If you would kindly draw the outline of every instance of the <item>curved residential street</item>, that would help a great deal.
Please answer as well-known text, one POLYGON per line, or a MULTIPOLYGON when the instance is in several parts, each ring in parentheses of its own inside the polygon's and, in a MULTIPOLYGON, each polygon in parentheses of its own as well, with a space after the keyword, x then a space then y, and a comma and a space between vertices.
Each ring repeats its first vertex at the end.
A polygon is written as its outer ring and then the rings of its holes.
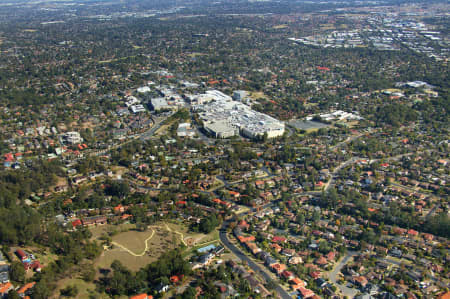
POLYGON ((329 280, 338 287, 343 295, 352 298, 357 294, 358 290, 354 288, 349 288, 345 285, 342 285, 338 283, 337 284, 338 274, 341 270, 351 258, 357 254, 357 252, 355 251, 348 251, 346 255, 341 260, 333 269, 328 275, 329 275, 329 280))
POLYGON ((270 280, 274 281, 275 285, 276 285, 275 290, 281 298, 286 299, 292 299, 292 296, 279 285, 277 281, 273 280, 266 271, 254 262, 247 256, 237 247, 229 241, 226 231, 226 227, 229 225, 225 221, 219 234, 222 244, 228 249, 232 252, 240 259, 247 262, 248 266, 256 273, 258 273, 263 276, 266 281, 270 281, 270 280))

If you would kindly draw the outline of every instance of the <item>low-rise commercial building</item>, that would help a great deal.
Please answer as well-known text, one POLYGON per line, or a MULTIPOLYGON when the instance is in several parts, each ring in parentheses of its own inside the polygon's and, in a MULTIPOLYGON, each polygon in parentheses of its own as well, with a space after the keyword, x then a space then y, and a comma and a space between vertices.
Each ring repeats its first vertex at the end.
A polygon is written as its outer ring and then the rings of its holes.
POLYGON ((205 95, 197 97, 203 100, 208 99, 210 100, 192 105, 194 111, 198 112, 200 117, 204 123, 204 128, 216 138, 227 138, 241 133, 243 136, 254 139, 260 139, 264 137, 271 138, 282 136, 285 131, 285 124, 282 122, 268 115, 252 110, 249 106, 237 101, 233 101, 232 98, 218 91, 208 91, 205 95))

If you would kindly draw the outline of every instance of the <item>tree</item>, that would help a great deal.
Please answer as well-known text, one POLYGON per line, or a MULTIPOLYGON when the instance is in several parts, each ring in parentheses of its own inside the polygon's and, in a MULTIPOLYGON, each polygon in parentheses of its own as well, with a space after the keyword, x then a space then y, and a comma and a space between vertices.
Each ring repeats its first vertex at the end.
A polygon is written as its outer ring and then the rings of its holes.
POLYGON ((316 222, 320 220, 320 212, 318 210, 314 210, 313 215, 312 213, 312 218, 314 222, 316 222))
POLYGON ((267 281, 266 287, 270 290, 274 290, 276 286, 276 284, 274 280, 270 279, 271 280, 267 281))
POLYGON ((182 295, 182 299, 192 299, 196 297, 197 292, 195 288, 191 286, 189 286, 182 295))
POLYGON ((128 183, 127 182, 117 181, 111 181, 113 182, 109 182, 108 187, 105 192, 109 195, 116 196, 120 198, 122 198, 128 195, 130 191, 130 188, 128 183))
POLYGON ((77 286, 73 285, 74 286, 68 286, 65 288, 60 290, 60 292, 61 296, 68 297, 73 297, 77 296, 79 291, 77 286))
POLYGON ((19 262, 16 261, 11 264, 9 272, 11 280, 16 282, 23 283, 25 279, 25 270, 23 264, 20 262, 19 262))
POLYGON ((9 291, 7 295, 7 298, 10 299, 22 299, 22 297, 20 297, 16 290, 12 289, 14 290, 9 291))
POLYGON ((51 293, 51 291, 48 285, 42 280, 41 279, 33 288, 32 299, 46 299, 50 297, 51 293))
POLYGON ((93 265, 88 265, 90 266, 85 266, 82 273, 82 279, 87 282, 91 282, 94 280, 96 272, 95 267, 94 269, 93 265))
POLYGON ((202 219, 199 225, 199 231, 204 233, 207 234, 214 230, 220 223, 218 219, 217 218, 216 214, 211 214, 210 216, 202 219))

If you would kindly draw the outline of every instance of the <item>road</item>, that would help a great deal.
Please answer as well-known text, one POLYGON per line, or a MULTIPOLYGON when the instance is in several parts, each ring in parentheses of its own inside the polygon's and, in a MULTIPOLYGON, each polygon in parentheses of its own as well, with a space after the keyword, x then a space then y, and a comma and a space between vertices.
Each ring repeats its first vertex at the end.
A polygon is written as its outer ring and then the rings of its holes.
POLYGON ((153 135, 161 126, 163 122, 167 119, 166 117, 158 118, 155 117, 154 120, 154 125, 150 129, 145 132, 141 134, 140 133, 139 139, 142 141, 148 140, 149 138, 153 136, 153 135))
POLYGON ((354 288, 349 288, 345 285, 338 284, 337 282, 337 278, 338 274, 341 270, 351 258, 357 254, 357 252, 355 251, 348 251, 346 255, 344 257, 334 268, 329 274, 329 280, 339 288, 344 296, 348 296, 348 297, 352 298, 357 295, 358 290, 354 288))
POLYGON ((440 203, 436 203, 433 207, 425 217, 426 220, 428 220, 435 212, 439 207, 440 209, 440 203))
POLYGON ((220 231, 219 235, 221 241, 223 245, 237 256, 240 260, 247 262, 248 266, 256 273, 258 273, 263 276, 266 281, 273 281, 275 284, 275 290, 281 298, 286 299, 292 299, 292 296, 280 286, 276 280, 272 279, 270 275, 266 272, 267 271, 254 262, 247 256, 237 247, 229 241, 226 231, 227 225, 228 227, 228 222, 224 222, 220 231))
POLYGON ((202 132, 198 127, 199 126, 195 126, 197 135, 198 135, 198 139, 199 139, 206 143, 206 144, 213 145, 216 141, 216 139, 212 138, 209 137, 202 132))
POLYGON ((120 147, 137 139, 139 139, 142 141, 148 140, 161 126, 162 124, 167 118, 163 117, 161 118, 154 118, 154 123, 152 127, 148 130, 140 134, 137 134, 133 136, 128 136, 131 137, 131 138, 124 142, 116 144, 105 149, 93 151, 88 154, 91 156, 99 156, 104 155, 104 154, 120 147))
POLYGON ((327 191, 331 185, 332 186, 334 183, 334 181, 338 172, 343 168, 347 167, 348 165, 352 164, 361 159, 360 157, 352 157, 352 158, 342 163, 335 168, 331 174, 331 176, 327 183, 325 184, 324 191, 327 191))
MULTIPOLYGON (((344 162, 343 162, 335 168, 331 174, 331 176, 327 183, 325 184, 324 191, 327 191, 334 183, 334 181, 338 172, 343 168, 347 167, 348 165, 356 163, 358 160, 367 159, 367 158, 356 157, 352 157, 352 158, 344 162)), ((405 154, 401 154, 391 157, 383 159, 386 161, 396 161, 402 158, 403 157, 412 155, 414 153, 406 153, 405 154)), ((372 163, 381 160, 379 159, 374 159, 369 161, 369 163, 372 163)))
POLYGON ((388 257, 380 259, 382 261, 387 263, 394 264, 398 266, 399 266, 403 263, 400 261, 399 261, 392 259, 388 257))
POLYGON ((337 148, 341 146, 351 142, 364 135, 364 133, 360 133, 360 134, 348 137, 347 139, 343 141, 338 143, 335 145, 331 147, 330 146, 330 150, 332 150, 332 151, 337 148))
MULTIPOLYGON (((389 183, 393 186, 395 186, 405 190, 423 195, 426 197, 430 197, 432 196, 441 200, 445 200, 442 197, 435 194, 425 193, 420 190, 420 188, 418 188, 416 189, 409 186, 404 186, 404 185, 393 182, 389 183)), ((440 208, 440 204, 438 201, 429 211, 425 217, 425 220, 428 220, 433 214, 434 216, 435 211, 440 208)))

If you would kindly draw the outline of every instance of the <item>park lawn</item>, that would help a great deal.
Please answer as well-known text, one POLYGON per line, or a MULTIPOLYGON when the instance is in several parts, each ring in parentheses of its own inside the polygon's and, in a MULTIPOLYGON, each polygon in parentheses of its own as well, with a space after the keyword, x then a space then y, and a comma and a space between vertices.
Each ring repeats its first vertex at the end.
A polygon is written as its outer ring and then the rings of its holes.
POLYGON ((164 253, 176 248, 180 245, 180 238, 176 234, 168 232, 165 228, 156 229, 158 228, 154 228, 155 232, 154 236, 147 242, 149 250, 148 251, 149 256, 156 259, 164 253))
POLYGON ((125 231, 128 231, 135 228, 135 224, 130 224, 125 224, 115 225, 109 224, 103 225, 93 226, 89 228, 92 234, 92 239, 94 239, 98 240, 101 236, 106 234, 107 235, 110 233, 115 232, 118 234, 125 231))
MULTIPOLYGON (((183 224, 175 222, 167 223, 171 230, 182 234, 185 242, 188 247, 188 251, 185 253, 188 254, 197 249, 215 242, 219 243, 219 231, 216 229, 208 234, 198 233, 189 231, 189 227, 183 224)), ((181 237, 180 234, 177 234, 178 239, 181 237)))
POLYGON ((218 242, 219 238, 219 231, 216 229, 211 232, 203 237, 200 241, 200 245, 201 244, 212 242, 217 240, 218 242))
MULTIPOLYGON (((84 280, 77 278, 67 278, 62 280, 58 281, 58 286, 54 293, 50 298, 60 298, 60 290, 65 288, 68 286, 76 286, 78 289, 78 294, 75 298, 82 299, 86 299, 93 298, 104 299, 111 298, 106 294, 102 294, 98 293, 95 289, 95 284, 91 282, 85 282, 84 280)), ((127 298, 126 296, 122 298, 127 298)))
POLYGON ((42 265, 46 266, 55 261, 59 258, 58 257, 57 255, 52 253, 48 250, 43 251, 35 252, 33 254, 35 255, 36 259, 38 259, 42 265))
POLYGON ((182 233, 186 235, 188 234, 189 227, 181 222, 182 221, 172 220, 172 221, 164 223, 159 223, 156 225, 160 225, 164 226, 166 223, 168 227, 174 231, 176 231, 182 233))
POLYGON ((129 269, 129 270, 136 271, 157 260, 157 257, 153 257, 146 254, 147 255, 137 257, 132 255, 126 251, 116 246, 113 248, 103 252, 96 262, 94 267, 101 269, 110 269, 112 262, 116 260, 120 261, 123 265, 129 269))
MULTIPOLYGON (((189 247, 201 243, 203 239, 206 235, 204 234, 192 232, 189 231, 189 227, 181 223, 173 222, 168 222, 167 225, 173 232, 177 232, 182 234, 184 240, 189 247)), ((178 239, 180 239, 182 235, 178 234, 177 235, 178 239)))
POLYGON ((188 252, 206 245, 215 243, 219 244, 219 231, 215 230, 208 234, 196 233, 189 232, 189 227, 181 223, 175 221, 166 223, 157 223, 144 232, 135 231, 133 225, 122 225, 118 226, 110 225, 106 225, 92 228, 93 236, 97 238, 114 230, 121 232, 112 236, 113 243, 111 247, 105 250, 98 259, 94 265, 98 268, 108 269, 114 260, 119 260, 124 265, 131 270, 136 271, 150 263, 155 261, 164 253, 175 248, 179 247, 183 238, 189 248, 188 252))
POLYGON ((120 233, 112 237, 113 241, 122 245, 126 247, 131 251, 137 254, 143 252, 146 247, 146 240, 153 235, 154 230, 150 228, 147 231, 143 232, 132 230, 126 232, 120 233))
POLYGON ((119 260, 124 265, 131 270, 136 271, 157 260, 162 254, 179 246, 181 242, 180 239, 180 235, 168 231, 163 224, 160 223, 153 226, 145 232, 140 232, 132 230, 120 233, 112 237, 113 242, 118 243, 112 245, 111 248, 105 250, 98 259, 95 265, 96 267, 108 269, 114 260, 119 260), (152 238, 148 239, 152 234, 152 229, 154 232, 152 238), (147 242, 147 250, 144 253, 145 247, 147 242), (118 244, 122 246, 117 246, 118 244))

